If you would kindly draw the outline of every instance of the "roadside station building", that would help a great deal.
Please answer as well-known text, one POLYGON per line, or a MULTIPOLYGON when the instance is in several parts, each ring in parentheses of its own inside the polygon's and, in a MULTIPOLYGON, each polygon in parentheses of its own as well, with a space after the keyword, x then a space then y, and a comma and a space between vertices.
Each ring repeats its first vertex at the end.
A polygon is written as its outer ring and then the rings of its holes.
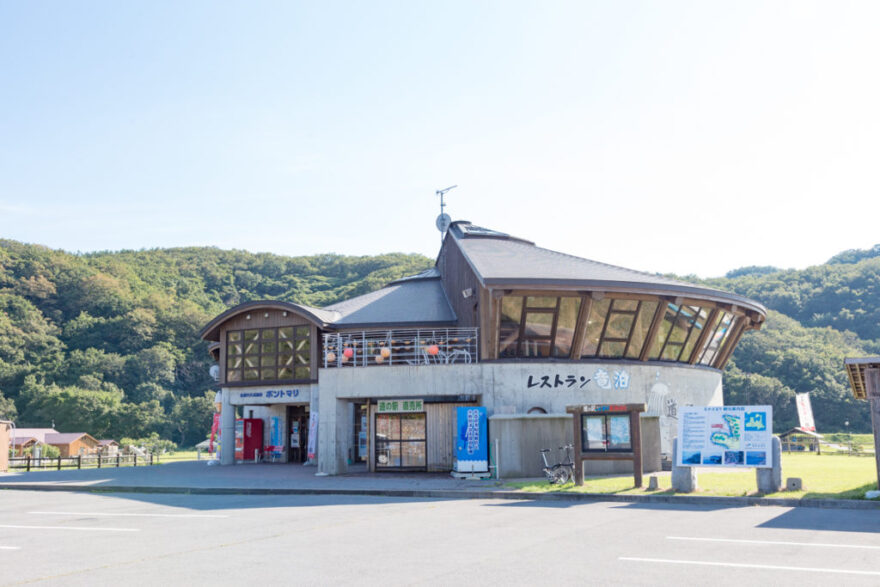
MULTIPOLYGON (((263 420, 264 459, 303 463, 312 433, 319 473, 340 474, 360 464, 371 470, 452 470, 455 406, 479 405, 488 408, 490 440, 499 439, 499 454, 508 475, 524 474, 540 455, 530 449, 537 443, 554 448, 562 441, 552 430, 570 430, 567 404, 646 403, 646 416, 659 419, 661 452, 671 455, 679 405, 722 405, 722 370, 743 333, 760 328, 767 314, 763 306, 742 296, 540 248, 530 241, 461 221, 450 225, 433 268, 392 282, 382 289, 322 308, 278 301, 251 301, 232 308, 212 320, 202 331, 218 363, 222 403, 221 430, 223 439, 233 438, 236 416, 263 420), (309 430, 310 415, 318 425, 309 430)), ((233 451, 223 450, 221 463, 233 464, 233 451)))

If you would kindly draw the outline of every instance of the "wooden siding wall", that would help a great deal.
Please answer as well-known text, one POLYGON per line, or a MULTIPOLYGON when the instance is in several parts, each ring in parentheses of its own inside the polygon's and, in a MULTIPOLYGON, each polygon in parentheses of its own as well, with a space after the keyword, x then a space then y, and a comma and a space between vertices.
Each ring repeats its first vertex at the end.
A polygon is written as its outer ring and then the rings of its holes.
MULTIPOLYGON (((473 403, 434 403, 425 405, 426 421, 426 445, 427 471, 432 472, 442 472, 451 471, 453 467, 456 414, 455 408, 477 405, 473 403)), ((373 426, 378 407, 374 404, 370 404, 368 420, 370 429, 368 433, 369 449, 369 471, 375 471, 375 440, 373 426)), ((393 472, 394 468, 387 470, 393 472)))
POLYGON ((442 277, 442 283, 450 303, 458 319, 458 327, 480 327, 480 314, 483 310, 480 305, 481 293, 482 286, 452 236, 448 235, 438 257, 437 266, 442 277), (466 299, 462 295, 462 291, 472 289, 472 295, 466 299))
MULTIPOLYGON (((226 333, 230 331, 260 328, 274 328, 292 326, 309 326, 311 348, 310 361, 312 380, 316 380, 317 376, 321 342, 317 333, 317 328, 306 319, 288 310, 266 309, 259 308, 245 311, 231 318, 224 323, 220 325, 220 356, 219 360, 220 374, 219 384, 226 384, 226 333), (285 317, 282 312, 287 312, 285 317), (250 319, 245 318, 249 315, 250 319)), ((257 380, 244 383, 244 385, 268 385, 272 384, 257 380)), ((234 382, 235 386, 244 382, 234 382)))

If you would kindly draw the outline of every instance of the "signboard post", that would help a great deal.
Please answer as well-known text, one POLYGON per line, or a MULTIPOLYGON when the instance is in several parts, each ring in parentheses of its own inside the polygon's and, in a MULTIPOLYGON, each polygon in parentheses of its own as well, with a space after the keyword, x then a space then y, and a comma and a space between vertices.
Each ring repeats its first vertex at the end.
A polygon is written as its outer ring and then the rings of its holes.
POLYGON ((867 397, 869 401, 875 449, 875 461, 878 477, 878 489, 880 489, 880 368, 865 368, 865 388, 867 397))
POLYGON ((584 460, 632 460, 635 487, 641 487, 643 474, 641 443, 640 414, 646 410, 645 404, 619 404, 603 405, 589 404, 583 405, 567 406, 566 411, 573 415, 574 433, 574 454, 575 484, 581 486, 584 482, 584 460))
POLYGON ((680 409, 678 430, 679 446, 676 465, 682 467, 718 467, 771 468, 775 465, 773 461, 772 406, 735 406, 701 407, 689 406, 680 409))

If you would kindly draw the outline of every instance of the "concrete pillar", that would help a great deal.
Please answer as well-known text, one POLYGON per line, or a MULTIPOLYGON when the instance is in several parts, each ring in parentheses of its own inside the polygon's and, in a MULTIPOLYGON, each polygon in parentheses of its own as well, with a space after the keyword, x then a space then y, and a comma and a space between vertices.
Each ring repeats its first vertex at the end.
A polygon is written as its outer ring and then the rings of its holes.
POLYGON ((680 493, 690 493, 698 490, 697 473, 695 467, 682 467, 677 465, 678 461, 678 455, 680 448, 680 440, 676 437, 673 442, 673 460, 671 478, 672 487, 675 492, 680 493))
POLYGON ((230 389, 223 389, 222 394, 221 420, 220 422, 221 438, 220 465, 234 465, 235 437, 235 407, 230 403, 231 397, 230 389))
POLYGON ((783 487, 782 482, 781 450, 781 442, 778 436, 772 436, 772 458, 773 466, 770 468, 757 468, 756 472, 758 491, 764 494, 779 492, 783 487))

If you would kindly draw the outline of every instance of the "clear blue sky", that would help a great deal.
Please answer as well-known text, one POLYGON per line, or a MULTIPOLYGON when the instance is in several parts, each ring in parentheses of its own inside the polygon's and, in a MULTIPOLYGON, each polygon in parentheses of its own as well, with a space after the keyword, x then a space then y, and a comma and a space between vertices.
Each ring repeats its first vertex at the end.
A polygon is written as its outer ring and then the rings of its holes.
POLYGON ((435 189, 458 184, 448 197, 450 215, 528 238, 543 246, 636 269, 713 276, 747 264, 807 267, 847 248, 866 248, 880 241, 877 218, 880 177, 879 2, 346 2, 51 2, 0 0, 0 236, 74 251, 204 245, 288 254, 414 252, 435 256, 439 240, 435 189))

